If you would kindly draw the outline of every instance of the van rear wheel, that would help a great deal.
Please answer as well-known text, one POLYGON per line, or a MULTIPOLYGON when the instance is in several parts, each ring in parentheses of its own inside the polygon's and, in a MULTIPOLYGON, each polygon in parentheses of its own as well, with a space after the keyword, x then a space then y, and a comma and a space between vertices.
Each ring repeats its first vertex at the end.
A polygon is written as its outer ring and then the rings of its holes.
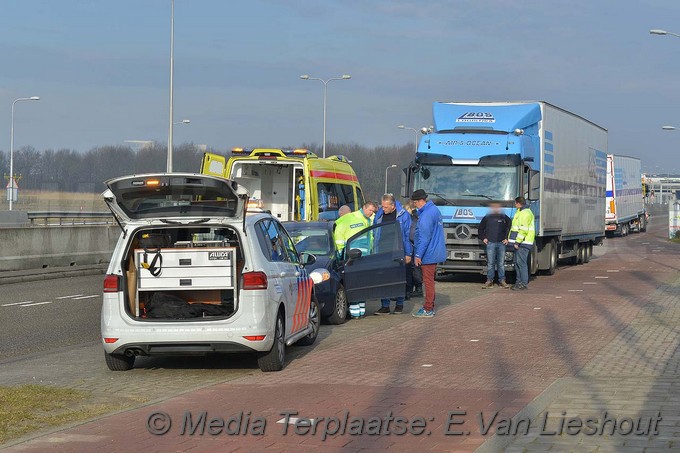
POLYGON ((105 360, 108 367, 111 371, 127 371, 133 368, 135 360, 135 355, 129 357, 124 355, 114 354, 105 353, 105 360))
POLYGON ((274 337, 274 342, 270 351, 261 353, 258 358, 258 365, 263 372, 268 372, 279 371, 283 369, 285 362, 285 336, 283 317, 282 313, 279 311, 276 322, 274 337))

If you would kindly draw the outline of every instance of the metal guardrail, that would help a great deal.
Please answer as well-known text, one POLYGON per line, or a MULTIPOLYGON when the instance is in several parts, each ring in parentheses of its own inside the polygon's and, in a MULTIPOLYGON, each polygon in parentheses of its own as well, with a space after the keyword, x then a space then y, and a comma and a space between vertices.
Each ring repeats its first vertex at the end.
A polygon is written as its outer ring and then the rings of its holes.
POLYGON ((28 218, 32 225, 40 224, 45 225, 64 225, 87 224, 113 224, 114 220, 111 212, 104 212, 66 211, 33 211, 27 212, 28 218), (42 224, 37 222, 42 220, 42 224))

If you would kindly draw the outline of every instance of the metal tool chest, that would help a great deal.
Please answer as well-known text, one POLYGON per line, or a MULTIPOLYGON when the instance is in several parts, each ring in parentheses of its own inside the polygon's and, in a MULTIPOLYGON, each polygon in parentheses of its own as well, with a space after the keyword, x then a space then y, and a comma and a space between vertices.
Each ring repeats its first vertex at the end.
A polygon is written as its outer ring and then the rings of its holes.
POLYGON ((137 263, 137 291, 135 315, 139 317, 139 309, 140 293, 147 292, 193 290, 236 290, 236 247, 212 247, 180 248, 176 247, 151 250, 135 249, 135 263, 137 263))

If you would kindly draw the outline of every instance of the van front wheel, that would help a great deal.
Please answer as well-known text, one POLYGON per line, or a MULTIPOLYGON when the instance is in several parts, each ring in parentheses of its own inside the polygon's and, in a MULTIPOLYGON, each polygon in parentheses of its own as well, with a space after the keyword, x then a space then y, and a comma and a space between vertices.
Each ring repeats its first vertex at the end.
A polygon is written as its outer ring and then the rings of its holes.
POLYGON ((133 368, 135 360, 134 356, 129 357, 124 355, 114 354, 105 353, 105 360, 108 367, 111 371, 127 371, 133 368))
POLYGON ((285 362, 285 345, 283 316, 281 312, 279 312, 276 322, 274 337, 274 342, 270 351, 261 353, 258 358, 258 364, 262 372, 268 372, 279 371, 283 369, 285 362))

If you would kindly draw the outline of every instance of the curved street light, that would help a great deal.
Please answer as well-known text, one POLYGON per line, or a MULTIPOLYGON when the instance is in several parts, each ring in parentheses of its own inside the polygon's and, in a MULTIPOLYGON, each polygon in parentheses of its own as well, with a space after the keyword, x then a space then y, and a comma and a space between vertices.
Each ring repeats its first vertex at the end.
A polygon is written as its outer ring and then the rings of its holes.
POLYGON ((11 123, 10 146, 10 166, 9 170, 10 174, 10 182, 9 211, 12 211, 13 207, 14 191, 14 165, 13 161, 14 145, 14 116, 15 104, 19 102, 26 101, 39 101, 41 97, 37 96, 33 96, 29 97, 18 98, 12 102, 11 111, 11 123))
POLYGON ((406 125, 398 125, 397 127, 400 129, 413 131, 415 136, 415 152, 417 153, 418 149, 418 145, 419 139, 418 141, 419 135, 419 130, 415 128, 404 126, 406 125))
POLYGON ((324 84, 323 103, 323 149, 322 153, 324 159, 326 156, 326 136, 327 102, 327 86, 329 82, 336 80, 347 80, 351 79, 351 76, 347 74, 342 75, 341 77, 337 77, 331 78, 325 80, 321 78, 311 77, 307 74, 299 76, 301 80, 314 80, 319 81, 324 84))
POLYGON ((388 192, 388 170, 392 168, 397 168, 397 164, 393 164, 385 168, 385 188, 384 193, 387 194, 388 192))

